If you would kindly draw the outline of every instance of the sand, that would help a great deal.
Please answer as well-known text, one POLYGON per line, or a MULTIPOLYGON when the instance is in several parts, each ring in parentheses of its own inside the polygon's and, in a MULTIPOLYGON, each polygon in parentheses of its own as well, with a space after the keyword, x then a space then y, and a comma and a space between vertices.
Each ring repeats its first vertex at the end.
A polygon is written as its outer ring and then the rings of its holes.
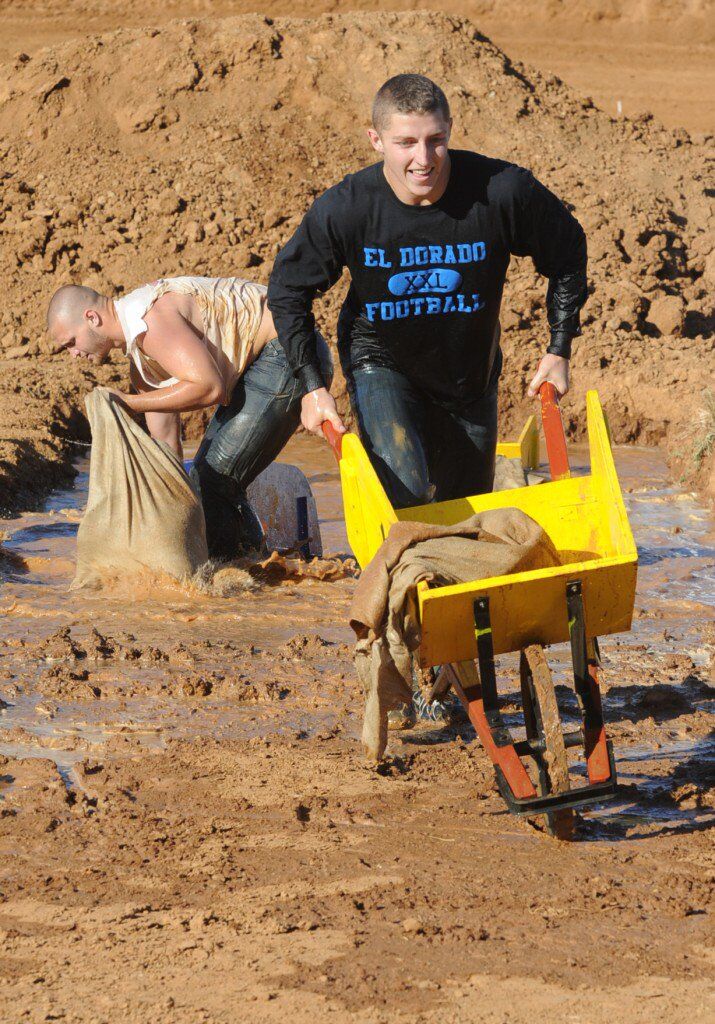
POLYGON ((577 4, 556 0, 445 0, 440 5, 428 0, 274 0, 268 5, 257 0, 171 0, 148 12, 145 4, 132 0, 115 3, 104 0, 6 0, 0 12, 0 59, 80 36, 119 28, 161 24, 176 17, 220 17, 250 13, 284 17, 313 17, 319 14, 352 11, 435 9, 472 19, 478 27, 512 57, 559 76, 612 115, 636 116, 648 111, 655 114, 665 125, 702 133, 713 131, 712 96, 715 84, 713 0, 690 0, 687 4, 663 0, 582 0, 577 4))
MULTIPOLYGON (((619 465, 642 556, 634 631, 603 643, 608 731, 616 746, 622 787, 615 805, 587 815, 574 844, 559 844, 506 813, 485 754, 464 724, 442 735, 422 729, 395 738, 379 772, 365 765, 358 747, 361 706, 345 622, 354 585, 350 563, 328 560, 307 578, 278 563, 262 579, 227 569, 213 595, 141 580, 125 593, 67 595, 75 560, 77 496, 57 495, 49 511, 8 520, 0 534, 0 1020, 81 1024, 175 1024, 333 1020, 355 1024, 531 1024, 532 1020, 693 1024, 712 1019, 712 629, 707 594, 712 548, 704 506, 650 469, 651 453, 619 453, 619 465)), ((584 391, 598 387, 616 442, 661 445, 673 472, 706 492, 712 460, 692 458, 709 431, 704 390, 712 378, 713 213, 708 175, 713 36, 708 3, 601 2, 567 3, 451 0, 437 13, 369 2, 255 5, 227 0, 172 0, 156 10, 136 1, 6 0, 0 12, 0 267, 6 296, 0 311, 0 510, 38 509, 51 489, 67 482, 89 439, 81 399, 96 383, 125 385, 127 365, 118 353, 100 370, 51 353, 43 328, 45 303, 58 284, 80 280, 117 293, 171 273, 245 274, 266 282, 275 251, 293 230, 313 195, 372 158, 363 133, 371 93, 390 73, 419 67, 441 81, 455 103, 455 143, 525 163, 570 203, 588 231, 593 289, 573 362, 574 388, 564 407, 572 439, 583 437, 584 391)), ((501 391, 502 437, 514 436, 531 410, 524 388, 545 344, 544 284, 527 261, 514 261, 504 304, 505 373, 501 391)), ((315 486, 329 552, 346 551, 335 466, 327 446, 299 437, 290 450, 315 486)), ((519 708, 514 665, 500 666, 504 714, 519 708)), ((320 326, 331 339, 345 281, 319 307, 320 326)), ((559 685, 561 707, 573 722, 574 694, 559 685)), ((202 418, 191 416, 184 426, 195 438, 202 418)), ((553 651, 563 682, 569 659, 553 651)))

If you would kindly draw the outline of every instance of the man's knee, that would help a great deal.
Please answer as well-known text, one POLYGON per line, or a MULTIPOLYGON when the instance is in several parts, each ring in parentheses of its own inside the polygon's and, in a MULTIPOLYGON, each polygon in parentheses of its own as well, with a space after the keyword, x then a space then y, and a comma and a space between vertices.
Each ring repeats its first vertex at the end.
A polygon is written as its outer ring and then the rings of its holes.
POLYGON ((213 558, 228 560, 246 552, 262 549, 264 538, 262 526, 250 504, 243 489, 231 475, 218 472, 209 465, 205 459, 195 460, 190 476, 199 495, 204 513, 209 554, 213 558))
POLYGON ((371 461, 392 504, 399 509, 432 501, 434 489, 429 479, 425 458, 419 440, 413 437, 407 429, 398 423, 385 421, 374 425, 366 439, 366 447, 371 461))

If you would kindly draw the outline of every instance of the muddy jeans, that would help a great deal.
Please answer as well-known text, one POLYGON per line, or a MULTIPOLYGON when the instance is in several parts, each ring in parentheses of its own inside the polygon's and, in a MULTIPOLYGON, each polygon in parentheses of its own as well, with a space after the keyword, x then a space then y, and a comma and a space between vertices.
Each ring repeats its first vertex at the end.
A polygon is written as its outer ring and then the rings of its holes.
POLYGON ((393 506, 403 508, 435 501, 442 501, 491 491, 493 485, 497 431, 497 380, 485 395, 457 413, 439 404, 421 392, 398 371, 386 367, 367 364, 352 369, 350 385, 351 397, 365 448, 393 506))
MULTIPOLYGON (((246 550, 262 549, 263 529, 246 496, 246 488, 278 455, 299 425, 303 390, 293 374, 278 339, 268 343, 236 384, 228 404, 217 408, 194 459, 191 476, 200 493, 205 516, 209 554, 214 558, 229 559, 246 550)), ((333 374, 327 345, 323 342, 319 354, 322 372, 329 386, 333 374)))

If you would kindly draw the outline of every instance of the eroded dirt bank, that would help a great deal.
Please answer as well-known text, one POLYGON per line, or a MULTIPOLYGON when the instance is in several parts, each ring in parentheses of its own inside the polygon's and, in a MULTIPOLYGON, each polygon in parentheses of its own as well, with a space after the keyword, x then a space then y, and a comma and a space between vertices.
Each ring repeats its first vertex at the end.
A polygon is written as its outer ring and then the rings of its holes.
MULTIPOLYGON (((664 464, 648 452, 620 451, 617 462, 642 559, 633 633, 604 640, 607 728, 615 743, 621 787, 617 801, 585 816, 578 844, 559 844, 505 813, 487 758, 465 723, 441 733, 423 729, 392 738, 388 762, 378 771, 364 764, 358 741, 361 710, 345 621, 353 581, 290 580, 228 590, 222 599, 141 580, 124 592, 67 593, 86 476, 78 476, 79 492, 55 494, 48 510, 10 520, 2 592, 3 637, 0 643, 0 1020, 97 1024, 339 1020, 359 1024, 566 1021, 696 1024, 712 1019, 712 784, 715 749, 710 738, 713 540, 705 509, 667 486, 664 464)), ((344 551, 338 484, 331 455, 314 439, 295 439, 285 457, 305 467, 316 493, 326 548, 344 551)), ((576 720, 566 649, 550 652, 560 673, 559 698, 566 723, 576 720)), ((518 708, 516 664, 501 658, 502 708, 508 719, 518 708)))
MULTIPOLYGON (((373 91, 389 74, 418 66, 441 81, 454 101, 455 143, 525 163, 573 205, 589 236, 593 289, 573 363, 574 389, 567 406, 572 431, 578 437, 586 387, 599 388, 616 440, 666 444, 691 478, 697 469, 690 456, 710 427, 699 419, 714 368, 709 292, 715 278, 712 201, 705 184, 710 141, 693 142, 683 130, 667 131, 650 118, 615 120, 555 79, 512 61, 467 21, 439 13, 328 15, 313 21, 267 19, 257 15, 220 20, 184 21, 90 37, 13 59, 0 67, 0 150, 4 204, 0 213, 0 266, 7 293, 0 316, 0 484, 3 506, 17 505, 17 488, 38 487, 38 449, 61 461, 73 449, 47 437, 61 404, 70 418, 90 380, 76 378, 49 354, 43 328, 45 303, 58 284, 74 279, 117 293, 158 276, 186 272, 247 275, 266 281, 276 249, 289 237, 315 193, 373 158, 362 133, 373 91)), ((501 397, 503 434, 514 431, 526 415, 525 382, 545 344, 544 286, 525 259, 513 264, 503 310, 505 369, 501 397)), ((322 328, 332 337, 344 281, 328 295, 319 312, 322 328)))

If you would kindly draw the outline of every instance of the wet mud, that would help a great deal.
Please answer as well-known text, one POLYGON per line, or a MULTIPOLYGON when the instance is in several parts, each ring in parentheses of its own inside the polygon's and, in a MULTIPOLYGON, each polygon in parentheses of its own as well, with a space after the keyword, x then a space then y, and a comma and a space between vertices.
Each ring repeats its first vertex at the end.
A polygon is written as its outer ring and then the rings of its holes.
MULTIPOLYGON (((6 522, 0 573, 0 850, 1 1020, 234 1022, 239 1004, 251 1020, 431 1021, 584 1020, 703 1021, 709 1018, 715 755, 712 733, 713 571, 715 544, 710 518, 695 497, 670 487, 663 458, 649 450, 618 450, 617 463, 642 560, 633 632, 603 640, 605 711, 621 783, 616 800, 582 813, 575 843, 559 843, 505 812, 490 764, 467 722, 392 734, 386 763, 370 768, 360 752, 361 698, 352 666, 347 613, 353 588, 336 467, 326 446, 298 437, 283 456, 305 470, 316 495, 328 572, 225 570, 250 576, 251 584, 218 591, 142 579, 97 593, 70 592, 76 531, 86 493, 86 463, 81 463, 74 490, 55 493, 45 509, 6 522)), ((578 720, 566 648, 551 650, 563 722, 578 720)), ((500 695, 507 722, 520 718, 516 659, 499 658, 500 695)))

